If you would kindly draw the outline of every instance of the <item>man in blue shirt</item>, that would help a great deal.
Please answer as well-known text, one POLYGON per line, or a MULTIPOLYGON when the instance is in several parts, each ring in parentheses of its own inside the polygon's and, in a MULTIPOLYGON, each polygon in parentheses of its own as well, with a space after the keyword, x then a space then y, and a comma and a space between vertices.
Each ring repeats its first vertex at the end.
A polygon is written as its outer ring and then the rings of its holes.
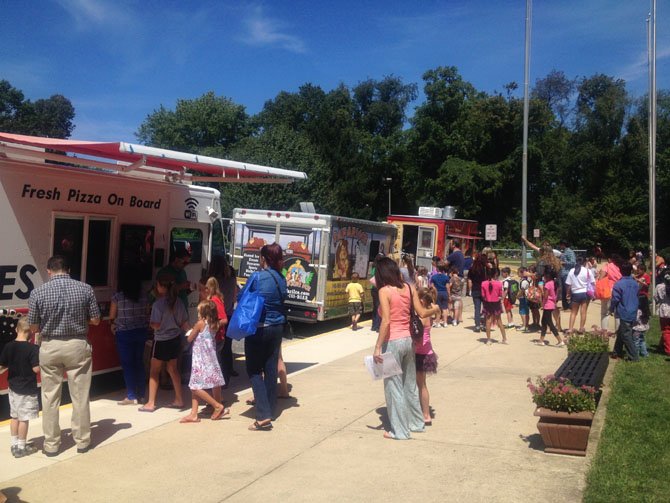
POLYGON ((460 247, 460 242, 457 240, 453 240, 450 254, 446 260, 450 267, 457 267, 459 276, 463 278, 464 264, 465 259, 460 247))
POLYGON ((639 285, 631 275, 632 270, 632 266, 629 262, 625 262, 620 267, 622 278, 614 284, 612 292, 610 307, 610 313, 615 313, 620 321, 614 348, 614 358, 624 358, 624 345, 628 353, 628 356, 631 361, 638 361, 638 350, 633 338, 632 326, 637 318, 639 285))

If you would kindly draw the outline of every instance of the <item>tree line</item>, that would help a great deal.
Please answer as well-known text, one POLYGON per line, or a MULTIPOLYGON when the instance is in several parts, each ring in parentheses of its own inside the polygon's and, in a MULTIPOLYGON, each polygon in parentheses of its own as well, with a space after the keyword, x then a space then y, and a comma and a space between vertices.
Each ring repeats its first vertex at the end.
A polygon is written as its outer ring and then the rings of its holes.
MULTIPOLYGON (((523 100, 516 95, 517 83, 506 84, 501 92, 485 93, 462 78, 456 67, 438 67, 423 73, 422 101, 410 112, 419 95, 419 86, 395 76, 365 80, 353 86, 342 84, 329 91, 308 83, 293 92, 284 91, 266 102, 259 114, 249 115, 244 106, 210 91, 197 99, 179 100, 172 109, 162 106, 148 114, 136 133, 139 142, 148 145, 303 171, 310 179, 289 186, 221 184, 223 216, 236 207, 296 210, 300 201, 313 201, 318 212, 383 221, 388 212, 388 190, 394 214, 416 214, 419 206, 456 206, 459 217, 478 220, 482 229, 484 224, 498 224, 499 245, 519 244, 521 209, 523 100)), ((649 244, 648 159, 648 97, 631 97, 623 80, 601 74, 571 79, 559 70, 537 80, 531 91, 528 151, 528 229, 540 228, 544 239, 567 239, 576 247, 589 249, 599 241, 607 252, 646 248, 649 244)), ((670 246, 670 204, 670 92, 658 92, 657 181, 657 247, 670 246)))

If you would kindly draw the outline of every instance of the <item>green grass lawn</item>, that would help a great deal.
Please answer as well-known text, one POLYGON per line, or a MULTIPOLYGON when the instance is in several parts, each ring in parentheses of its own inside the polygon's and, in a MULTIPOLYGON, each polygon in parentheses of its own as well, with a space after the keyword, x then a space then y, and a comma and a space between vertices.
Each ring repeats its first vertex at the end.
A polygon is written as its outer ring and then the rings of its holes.
POLYGON ((628 501, 643 502, 670 501, 670 357, 654 352, 660 336, 658 318, 653 318, 646 339, 649 346, 654 349, 648 358, 642 359, 640 363, 621 362, 616 365, 604 428, 593 464, 587 478, 583 502, 615 502, 628 501))

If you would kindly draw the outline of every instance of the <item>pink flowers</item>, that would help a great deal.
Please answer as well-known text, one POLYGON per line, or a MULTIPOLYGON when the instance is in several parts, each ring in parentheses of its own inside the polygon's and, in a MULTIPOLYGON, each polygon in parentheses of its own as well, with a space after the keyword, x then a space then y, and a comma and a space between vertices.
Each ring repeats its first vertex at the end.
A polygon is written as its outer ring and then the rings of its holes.
POLYGON ((579 387, 573 385, 570 380, 563 377, 557 378, 553 375, 548 375, 543 378, 538 376, 534 384, 529 377, 527 380, 527 385, 533 398, 534 403, 541 407, 556 411, 570 412, 595 411, 597 390, 592 387, 583 385, 579 387))

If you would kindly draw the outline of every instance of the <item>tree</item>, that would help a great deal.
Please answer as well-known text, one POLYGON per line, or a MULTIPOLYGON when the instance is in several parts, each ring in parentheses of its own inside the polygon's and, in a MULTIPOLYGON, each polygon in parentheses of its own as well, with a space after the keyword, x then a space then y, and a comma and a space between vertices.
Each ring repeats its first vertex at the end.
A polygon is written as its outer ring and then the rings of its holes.
POLYGON ((532 98, 545 102, 555 115, 558 120, 560 128, 566 126, 572 113, 572 100, 576 87, 576 79, 569 80, 562 71, 552 70, 546 77, 537 80, 531 94, 532 98))
POLYGON ((372 135, 378 135, 384 137, 388 137, 400 131, 405 123, 407 106, 417 97, 417 84, 404 84, 399 77, 388 76, 380 81, 369 79, 360 83, 353 88, 353 99, 355 107, 354 118, 358 127, 372 135))
MULTIPOLYGON (((263 130, 260 134, 243 139, 233 146, 227 154, 231 159, 306 172, 309 179, 302 181, 296 181, 289 185, 280 187, 276 185, 221 183, 219 187, 222 194, 222 211, 224 215, 230 215, 235 207, 242 207, 281 210, 297 210, 299 201, 316 201, 318 208, 323 200, 330 204, 327 188, 321 181, 317 173, 323 172, 323 162, 305 134, 282 125, 263 130)), ((213 149, 205 151, 209 155, 217 155, 217 151, 213 149)))
POLYGON ((71 134, 74 127, 73 121, 75 114, 74 108, 69 100, 63 96, 56 94, 47 99, 40 99, 34 102, 26 99, 21 91, 15 88, 6 80, 0 80, 0 130, 6 132, 56 138, 68 138, 71 134))
POLYGON ((174 111, 161 106, 149 115, 140 126, 136 136, 141 143, 161 148, 165 148, 194 153, 201 153, 203 148, 222 147, 224 152, 234 144, 250 134, 249 118, 244 107, 225 97, 218 97, 211 91, 198 98, 191 100, 178 100, 174 111))

